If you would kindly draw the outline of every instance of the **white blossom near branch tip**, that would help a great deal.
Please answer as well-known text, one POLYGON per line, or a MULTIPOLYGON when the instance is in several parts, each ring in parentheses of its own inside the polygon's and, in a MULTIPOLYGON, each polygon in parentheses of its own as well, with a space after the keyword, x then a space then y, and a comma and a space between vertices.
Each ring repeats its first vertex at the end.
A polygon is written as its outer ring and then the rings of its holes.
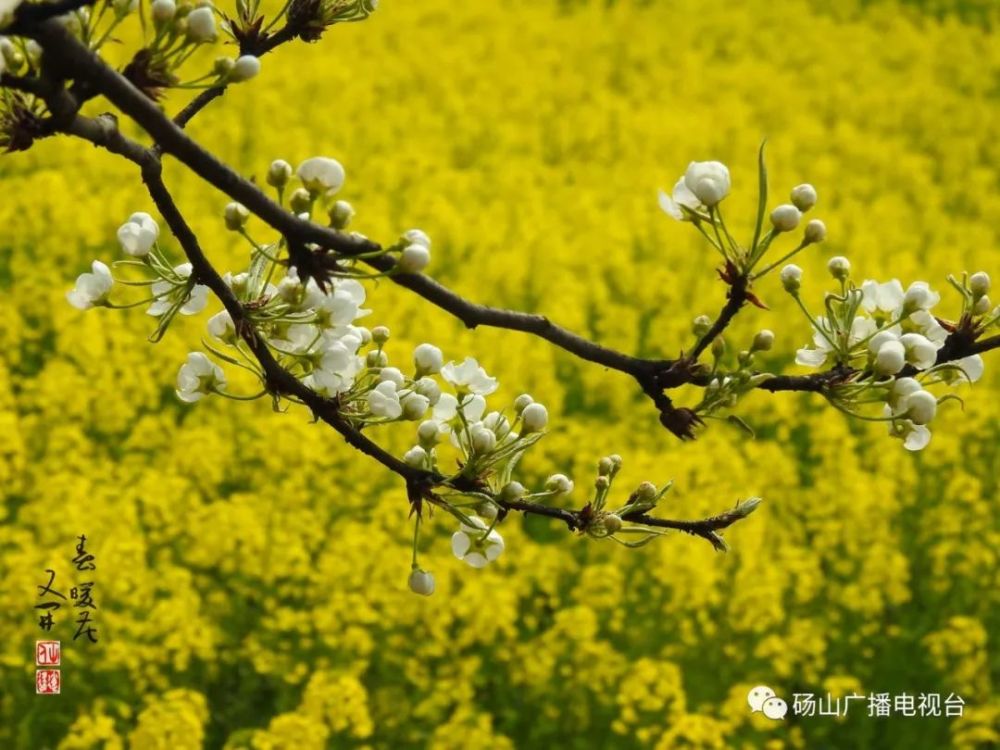
POLYGON ((226 379, 223 370, 209 359, 203 352, 193 352, 188 355, 186 363, 182 365, 178 373, 176 393, 181 400, 188 403, 192 403, 201 400, 204 396, 222 389, 226 386, 226 379))
POLYGON ((467 357, 460 365, 452 361, 443 366, 441 370, 441 375, 445 381, 452 385, 458 393, 463 394, 471 393, 482 396, 490 395, 498 389, 498 382, 496 378, 489 376, 485 369, 480 366, 477 360, 471 357, 467 357))
POLYGON ((72 306, 80 310, 87 310, 93 307, 106 305, 110 293, 114 283, 110 270, 106 264, 96 260, 92 264, 92 272, 81 274, 77 279, 75 288, 67 293, 67 299, 72 306))
POLYGON ((689 191, 703 204, 710 208, 715 206, 727 196, 731 186, 729 170, 725 165, 717 161, 696 162, 692 161, 689 165, 684 176, 684 183, 689 191))
POLYGON ((151 286, 151 290, 155 298, 147 310, 147 314, 158 317, 168 312, 178 301, 181 294, 185 295, 183 303, 179 306, 179 313, 186 315, 193 315, 201 312, 207 305, 209 289, 205 286, 198 284, 194 285, 189 292, 185 292, 186 286, 186 281, 192 273, 192 266, 189 262, 174 267, 173 272, 181 281, 162 279, 151 286))
POLYGON ((408 580, 408 586, 413 593, 424 596, 429 596, 433 594, 435 589, 435 581, 433 576, 430 572, 415 568, 411 573, 408 580))
POLYGON ((159 227, 157 223, 148 213, 137 212, 132 214, 129 218, 117 231, 117 238, 124 252, 132 257, 145 257, 151 250, 159 235, 159 227))
POLYGON ((692 216, 691 212, 697 213, 703 208, 700 200, 686 185, 683 175, 675 184, 670 196, 662 189, 658 194, 660 208, 675 220, 682 221, 690 220, 692 216), (685 207, 690 211, 684 211, 685 207))
POLYGON ((298 166, 296 173, 303 185, 313 197, 322 195, 329 196, 335 194, 342 186, 346 177, 344 169, 340 163, 334 159, 326 157, 313 157, 304 161, 298 166))
POLYGON ((381 382, 368 394, 369 409, 374 416, 395 419, 399 418, 402 413, 402 406, 400 402, 395 383, 390 380, 381 382))
POLYGON ((455 556, 474 568, 484 568, 488 563, 497 559, 504 550, 504 543, 500 534, 494 529, 486 533, 488 526, 479 518, 473 516, 468 519, 472 525, 462 524, 459 531, 455 532, 452 537, 452 551, 455 556))

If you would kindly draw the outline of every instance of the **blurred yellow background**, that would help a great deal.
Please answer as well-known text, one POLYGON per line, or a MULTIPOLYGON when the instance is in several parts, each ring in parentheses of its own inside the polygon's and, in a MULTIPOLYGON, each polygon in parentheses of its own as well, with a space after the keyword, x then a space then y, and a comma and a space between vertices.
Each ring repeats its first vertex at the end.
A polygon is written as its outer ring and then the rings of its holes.
MULTIPOLYGON (((266 402, 180 404, 172 392, 177 368, 201 338, 205 317, 176 324, 160 345, 147 344, 152 319, 141 312, 75 311, 63 296, 91 260, 118 257, 115 229, 133 210, 153 211, 133 166, 78 142, 51 139, 0 161, 0 520, 0 745, 18 748, 696 748, 987 748, 1000 742, 997 494, 1000 357, 987 357, 986 377, 941 411, 929 449, 910 455, 877 424, 850 423, 814 396, 756 394, 741 409, 757 440, 715 421, 698 441, 683 445, 662 429, 634 383, 516 332, 463 330, 458 322, 388 282, 370 286, 371 322, 391 326, 390 357, 407 363, 414 344, 433 340, 451 357, 477 356, 510 399, 525 390, 549 406, 553 430, 523 465, 529 480, 560 470, 577 478, 580 504, 600 455, 624 456, 622 486, 676 480, 660 513, 693 518, 758 493, 766 503, 726 536, 733 551, 721 556, 702 540, 675 535, 638 550, 575 537, 553 522, 510 518, 503 527, 508 549, 496 564, 477 572, 450 556, 451 518, 431 518, 421 560, 438 578, 435 596, 421 599, 407 591, 411 530, 402 484, 298 410, 275 415, 266 402), (96 559, 99 644, 72 643, 68 617, 57 626, 64 645, 62 696, 34 696, 35 589, 49 566, 68 577, 75 536, 85 532, 96 559), (967 701, 963 718, 768 719, 748 710, 746 692, 757 683, 791 693, 957 693, 967 701)), ((1000 273, 1000 53, 989 3, 789 2, 386 1, 370 21, 332 29, 318 45, 292 44, 265 58, 259 79, 233 88, 190 127, 193 135, 243 173, 261 177, 273 158, 336 157, 349 173, 342 195, 359 210, 353 228, 383 242, 416 225, 435 240, 430 274, 474 300, 543 313, 576 331, 629 353, 668 357, 691 345, 690 320, 723 304, 713 250, 658 209, 655 190, 670 187, 691 159, 727 162, 735 185, 726 205, 729 228, 749 234, 756 200, 756 149, 767 136, 773 203, 803 180, 816 184, 830 241, 802 255, 805 301, 820 305, 830 255, 848 255, 858 279, 926 280, 943 293, 942 315, 958 306, 943 277, 964 270, 1000 273)), ((166 178, 219 270, 242 268, 246 252, 220 220, 226 200, 169 160, 166 178)), ((809 341, 809 327, 771 276, 757 290, 772 310, 745 310, 727 339, 742 348, 762 326, 777 332, 769 367, 795 372, 794 350, 809 341)), ((412 430, 404 426, 383 436, 399 454, 412 443, 412 430)))

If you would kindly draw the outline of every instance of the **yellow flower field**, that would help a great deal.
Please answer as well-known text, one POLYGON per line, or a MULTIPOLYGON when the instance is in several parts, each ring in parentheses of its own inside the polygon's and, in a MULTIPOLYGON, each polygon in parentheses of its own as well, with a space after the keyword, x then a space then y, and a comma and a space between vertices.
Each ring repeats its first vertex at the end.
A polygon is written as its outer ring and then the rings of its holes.
MULTIPOLYGON (((64 295, 93 259, 118 257, 115 229, 134 211, 155 212, 134 166, 79 141, 53 137, 0 161, 0 634, 0 746, 14 748, 436 748, 988 748, 1000 745, 1000 617, 998 497, 1000 447, 1000 353, 987 354, 984 378, 941 406, 929 448, 910 454, 879 425, 849 420, 810 394, 751 394, 738 411, 758 437, 713 419, 697 441, 682 443, 664 430, 634 382, 520 333, 482 328, 474 331, 389 281, 368 285, 371 321, 391 327, 388 355, 402 363, 422 340, 440 344, 447 359, 474 355, 500 382, 504 400, 526 391, 550 407, 551 431, 522 467, 536 485, 558 470, 578 480, 569 504, 583 505, 600 456, 623 455, 622 487, 675 480, 658 514, 694 519, 760 494, 764 505, 725 534, 732 551, 719 555, 703 540, 675 534, 636 550, 571 534, 559 523, 511 516, 502 526, 507 550, 493 566, 473 571, 450 554, 453 519, 438 513, 426 522, 420 561, 438 580, 433 597, 415 597, 407 588, 413 527, 403 484, 299 408, 275 414, 268 401, 179 403, 173 391, 178 366, 201 345, 205 316, 178 320, 160 344, 147 343, 153 320, 142 311, 73 310, 64 295), (61 696, 35 696, 36 588, 54 568, 57 584, 80 579, 71 560, 80 533, 95 556, 98 644, 76 641, 66 608, 52 633, 63 641, 61 696), (964 716, 870 718, 860 702, 847 717, 766 719, 746 705, 753 686, 766 684, 791 704, 791 694, 954 693, 965 699, 964 716)), ((648 357, 671 357, 692 345, 691 319, 717 313, 724 300, 712 249, 656 205, 691 160, 720 159, 733 173, 726 221, 741 237, 753 231, 757 148, 765 137, 774 200, 802 181, 815 184, 829 241, 798 255, 806 304, 820 308, 830 255, 848 255, 857 279, 925 280, 942 293, 941 315, 958 306, 945 275, 984 270, 1000 279, 1000 52, 992 3, 620 1, 384 0, 370 20, 331 28, 317 44, 295 42, 266 57, 259 78, 233 88, 192 123, 190 133, 242 173, 262 179, 272 158, 336 157, 348 171, 342 196, 359 211, 351 228, 386 243, 414 225, 435 241, 429 274, 472 300, 536 312, 616 349, 648 357)), ((744 348, 761 327, 777 333, 764 364, 775 371, 806 373, 792 361, 812 333, 776 276, 755 288, 770 309, 746 308, 725 336, 732 348, 744 348)), ((241 268, 247 251, 220 219, 227 199, 168 158, 165 178, 219 271, 241 268)), ((378 433, 398 456, 413 443, 410 426, 378 433)), ((181 252, 164 227, 161 242, 179 263, 181 252)), ((191 95, 180 91, 164 101, 172 113, 191 95)))

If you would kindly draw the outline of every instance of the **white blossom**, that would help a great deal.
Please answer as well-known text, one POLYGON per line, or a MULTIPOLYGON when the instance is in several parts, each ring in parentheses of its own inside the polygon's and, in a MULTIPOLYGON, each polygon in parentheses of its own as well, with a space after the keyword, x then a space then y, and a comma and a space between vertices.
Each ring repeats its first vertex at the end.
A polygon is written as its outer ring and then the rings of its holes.
POLYGON ((452 535, 452 550, 455 556, 475 568, 481 568, 498 558, 504 549, 504 543, 500 534, 494 529, 487 534, 488 526, 479 518, 473 516, 469 518, 471 525, 463 523, 458 531, 452 535))
POLYGON ((399 369, 394 367, 383 367, 379 373, 379 382, 392 381, 399 389, 405 384, 405 377, 399 369))
POLYGON ((901 283, 896 279, 881 284, 873 280, 865 280, 861 287, 863 293, 862 302, 864 309, 870 313, 878 312, 892 314, 899 310, 903 303, 904 293, 901 283))
POLYGON ((296 173, 306 189, 314 196, 323 195, 334 195, 342 186, 346 177, 345 172, 341 164, 334 159, 325 157, 314 157, 304 161, 298 166, 296 173))
POLYGON ((691 220, 691 213, 684 211, 684 207, 693 212, 699 212, 702 208, 701 202, 693 192, 687 187, 683 176, 678 179, 670 195, 661 189, 658 194, 659 204, 662 210, 677 221, 691 220))
POLYGON ((159 236, 159 227, 157 223, 148 213, 137 212, 132 214, 129 218, 117 231, 117 237, 125 253, 134 257, 145 257, 150 251, 159 236))
POLYGON ((222 341, 230 342, 235 339, 236 332, 234 323, 228 311, 222 310, 207 320, 207 328, 210 335, 222 341))
POLYGON ((918 281, 912 283, 906 291, 903 298, 903 310, 909 312, 917 310, 928 310, 940 301, 940 295, 930 289, 926 282, 918 281))
POLYGON ((710 208, 718 204, 728 195, 731 186, 728 168, 723 164, 717 161, 695 162, 691 161, 684 175, 684 182, 689 191, 703 204, 710 208))
POLYGON ((474 452, 481 455, 491 452, 496 447, 497 441, 497 437, 494 431, 488 428, 485 424, 479 423, 471 427, 469 431, 470 435, 471 446, 474 452))
POLYGON ((907 361, 918 369, 923 370, 930 368, 935 364, 938 350, 940 348, 923 335, 918 333, 907 333, 900 336, 900 341, 906 350, 907 361))
POLYGON ((401 417, 402 409, 395 384, 391 381, 385 381, 378 384, 368 395, 369 409, 374 416, 395 419, 401 417))
POLYGON ((86 310, 96 306, 103 306, 107 303, 114 281, 108 266, 96 259, 92 264, 92 272, 80 274, 77 279, 74 289, 67 293, 67 299, 72 306, 80 310, 86 310))
POLYGON ((443 366, 441 370, 441 375, 444 380, 449 383, 460 393, 471 393, 483 396, 489 395, 497 390, 498 384, 496 378, 490 377, 474 358, 468 356, 460 365, 452 361, 443 366))
MULTIPOLYGON (((836 341, 838 336, 829 320, 821 315, 816 321, 819 327, 814 329, 813 343, 814 349, 804 348, 797 350, 796 364, 813 367, 820 367, 834 350, 831 341, 836 341)), ((875 332, 875 320, 859 316, 854 319, 848 338, 848 344, 849 348, 863 340, 875 332)))
POLYGON ((151 5, 151 14, 154 24, 159 27, 167 23, 173 19, 176 13, 176 4, 174 0, 154 0, 151 5))
MULTIPOLYGON (((147 314, 158 317, 164 314, 173 307, 185 288, 184 280, 190 277, 192 270, 191 263, 184 263, 175 267, 172 272, 183 281, 179 283, 172 280, 162 279, 152 284, 151 290, 155 298, 147 310, 147 314)), ((208 289, 205 285, 196 284, 186 296, 179 309, 180 314, 191 315, 199 313, 206 307, 208 300, 208 289)))
POLYGON ((429 405, 433 407, 438 403, 442 395, 441 389, 437 382, 432 378, 428 377, 420 377, 413 385, 414 391, 425 397, 428 401, 429 405))
POLYGON ((191 352, 178 372, 176 393, 181 400, 188 403, 192 403, 215 391, 225 387, 226 381, 223 370, 209 359, 203 352, 191 352))

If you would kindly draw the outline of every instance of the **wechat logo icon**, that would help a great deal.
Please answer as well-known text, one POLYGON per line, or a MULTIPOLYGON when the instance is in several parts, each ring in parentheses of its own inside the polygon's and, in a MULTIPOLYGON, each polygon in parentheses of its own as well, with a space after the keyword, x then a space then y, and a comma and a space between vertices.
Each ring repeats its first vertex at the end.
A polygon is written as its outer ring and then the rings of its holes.
POLYGON ((788 711, 787 703, 781 698, 776 696, 775 692, 769 687, 761 685, 753 688, 748 693, 747 700, 752 712, 759 712, 769 719, 776 720, 784 719, 788 711))

